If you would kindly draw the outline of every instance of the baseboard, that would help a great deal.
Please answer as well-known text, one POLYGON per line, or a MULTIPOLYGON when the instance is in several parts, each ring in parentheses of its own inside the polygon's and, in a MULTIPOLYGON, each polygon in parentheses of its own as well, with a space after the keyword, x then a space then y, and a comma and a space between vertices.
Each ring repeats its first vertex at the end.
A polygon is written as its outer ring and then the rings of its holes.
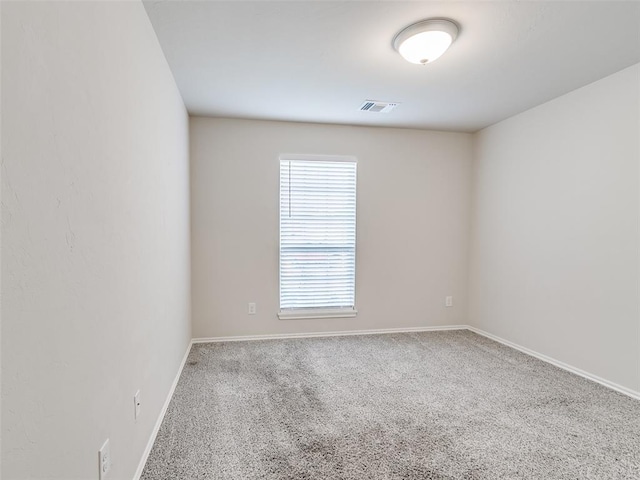
POLYGON ((624 394, 640 401, 640 393, 628 388, 602 378, 553 358, 499 337, 477 328, 468 325, 467 329, 473 332, 500 343, 529 355, 551 364, 564 370, 600 384, 611 389, 624 394))
POLYGON ((314 332, 306 333, 276 334, 237 336, 209 337, 193 338, 192 343, 208 343, 261 340, 289 339, 300 338, 325 337, 347 336, 360 335, 387 334, 435 331, 456 330, 463 330, 469 327, 465 325, 454 325, 450 326, 414 327, 403 328, 385 329, 352 330, 348 331, 314 332))
POLYGON ((184 355, 177 373, 171 386, 153 429, 136 471, 132 480, 139 480, 141 476, 163 421, 167 410, 176 388, 184 367, 193 343, 193 341, 191 341, 188 346, 184 355))

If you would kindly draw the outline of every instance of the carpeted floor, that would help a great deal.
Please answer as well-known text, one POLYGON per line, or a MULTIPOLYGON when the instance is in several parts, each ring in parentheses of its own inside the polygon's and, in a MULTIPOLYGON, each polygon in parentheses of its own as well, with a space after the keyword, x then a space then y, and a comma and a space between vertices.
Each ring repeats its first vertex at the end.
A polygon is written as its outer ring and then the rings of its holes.
POLYGON ((235 479, 422 479, 640 479, 640 402, 468 331, 437 332, 198 344, 192 349, 143 474, 141 480, 235 479))

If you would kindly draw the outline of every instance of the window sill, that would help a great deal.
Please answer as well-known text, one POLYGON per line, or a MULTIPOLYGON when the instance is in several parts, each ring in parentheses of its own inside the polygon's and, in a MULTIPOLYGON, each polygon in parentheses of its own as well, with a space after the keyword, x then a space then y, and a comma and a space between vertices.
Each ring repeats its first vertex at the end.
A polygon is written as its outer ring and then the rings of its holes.
POLYGON ((355 317, 358 311, 354 308, 319 309, 311 308, 309 309, 297 309, 283 310, 279 311, 278 316, 280 320, 318 319, 333 318, 346 318, 355 317))

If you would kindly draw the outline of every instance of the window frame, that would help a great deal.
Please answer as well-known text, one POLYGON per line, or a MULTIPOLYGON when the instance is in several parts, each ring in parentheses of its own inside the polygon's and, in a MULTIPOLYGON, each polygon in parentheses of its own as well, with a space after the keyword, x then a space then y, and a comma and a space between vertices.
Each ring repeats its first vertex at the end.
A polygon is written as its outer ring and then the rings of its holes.
POLYGON ((279 279, 278 286, 278 318, 282 320, 316 319, 337 318, 351 318, 356 316, 358 312, 356 308, 357 297, 356 293, 357 267, 357 194, 358 190, 357 185, 357 174, 358 164, 357 157, 352 155, 331 155, 309 154, 280 154, 278 160, 279 169, 278 200, 278 275, 279 279), (308 161, 331 162, 343 162, 354 163, 356 166, 356 179, 355 184, 356 206, 354 221, 356 229, 354 240, 354 275, 353 290, 354 304, 352 308, 346 307, 320 307, 294 308, 284 309, 280 308, 281 294, 282 285, 281 280, 281 262, 282 258, 281 251, 281 234, 282 230, 280 197, 282 185, 280 184, 281 166, 281 161, 308 161))

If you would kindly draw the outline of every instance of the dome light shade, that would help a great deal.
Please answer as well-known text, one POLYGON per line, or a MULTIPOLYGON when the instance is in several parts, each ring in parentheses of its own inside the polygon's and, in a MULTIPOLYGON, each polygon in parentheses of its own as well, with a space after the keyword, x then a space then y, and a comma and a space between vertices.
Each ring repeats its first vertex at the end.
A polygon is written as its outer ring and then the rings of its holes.
POLYGON ((438 58, 446 51, 456 38, 458 33, 458 26, 452 21, 445 19, 428 19, 408 26, 396 35, 393 41, 393 46, 400 54, 406 60, 411 63, 418 64, 425 64, 433 62, 438 58))

